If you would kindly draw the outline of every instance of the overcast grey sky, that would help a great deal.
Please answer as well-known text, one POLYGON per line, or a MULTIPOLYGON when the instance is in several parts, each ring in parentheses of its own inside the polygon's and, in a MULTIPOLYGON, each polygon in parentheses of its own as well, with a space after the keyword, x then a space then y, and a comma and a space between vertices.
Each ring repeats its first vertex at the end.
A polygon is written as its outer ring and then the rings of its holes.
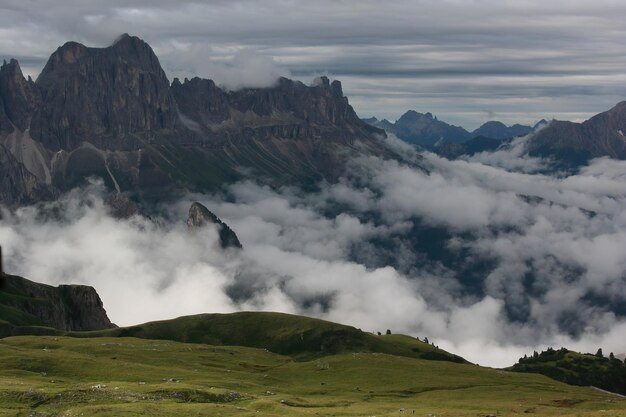
POLYGON ((231 85, 260 84, 282 73, 308 82, 317 74, 326 74, 343 82, 344 91, 361 117, 375 116, 395 119, 408 109, 433 113, 441 119, 471 129, 490 119, 530 123, 542 118, 581 120, 609 108, 626 97, 626 24, 626 2, 622 0, 481 1, 477 0, 407 1, 382 2, 370 0, 348 1, 241 0, 187 1, 58 0, 54 2, 39 0, 0 0, 0 58, 18 58, 26 74, 36 77, 50 54, 67 40, 75 40, 91 46, 107 46, 120 34, 126 32, 141 37, 153 46, 169 77, 198 75, 231 85))

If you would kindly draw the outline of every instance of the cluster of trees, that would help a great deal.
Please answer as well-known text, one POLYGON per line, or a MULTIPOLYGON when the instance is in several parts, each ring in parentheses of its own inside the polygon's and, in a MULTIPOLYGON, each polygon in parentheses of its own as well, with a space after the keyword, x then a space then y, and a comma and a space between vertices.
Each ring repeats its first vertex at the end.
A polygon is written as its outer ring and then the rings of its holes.
POLYGON ((584 354, 576 353, 563 348, 557 349, 549 348, 541 353, 534 351, 531 357, 526 355, 522 358, 510 369, 514 371, 539 373, 569 384, 587 386, 593 386, 624 395, 626 391, 626 364, 619 359, 611 352, 606 358, 600 348, 595 354, 588 353, 584 354))
MULTIPOLYGON (((564 359, 567 354, 571 352, 567 349, 563 347, 557 350, 550 347, 546 350, 541 352, 534 351, 531 356, 526 355, 517 362, 520 364, 527 364, 556 361, 564 359)), ((606 359, 610 361, 616 361, 621 362, 620 359, 616 358, 612 351, 610 352, 609 357, 605 358, 603 353, 602 348, 599 348, 594 356, 590 353, 585 354, 593 357, 600 358, 606 359)), ((624 361, 626 364, 626 359, 624 361)))

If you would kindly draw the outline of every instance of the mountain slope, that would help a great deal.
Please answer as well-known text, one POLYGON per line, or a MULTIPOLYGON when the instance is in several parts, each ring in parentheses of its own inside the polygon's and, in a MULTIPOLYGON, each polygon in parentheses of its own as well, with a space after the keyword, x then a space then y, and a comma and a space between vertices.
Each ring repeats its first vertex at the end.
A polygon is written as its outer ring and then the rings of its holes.
POLYGON ((527 148, 530 155, 537 156, 549 156, 573 165, 578 165, 584 163, 591 158, 606 156, 616 159, 626 159, 626 101, 622 101, 608 111, 598 114, 583 123, 578 123, 563 121, 552 121, 548 126, 541 130, 528 141, 527 148))
POLYGON ((451 125, 439 120, 430 113, 421 114, 413 110, 410 110, 403 114, 394 124, 386 120, 379 121, 376 119, 368 119, 371 124, 397 136, 399 138, 407 142, 421 146, 427 149, 433 149, 437 144, 442 142, 455 143, 461 143, 471 138, 471 134, 461 127, 451 125))
POLYGON ((534 127, 519 124, 515 124, 511 126, 507 126, 503 123, 498 121, 488 121, 472 132, 472 138, 481 137, 502 140, 526 135, 533 131, 534 127))
POLYGON ((436 153, 449 159, 455 159, 463 155, 471 156, 477 153, 494 151, 504 144, 510 142, 506 139, 495 139, 483 136, 477 136, 461 144, 444 143, 437 147, 435 151, 436 153))
POLYGON ((273 87, 244 89, 237 91, 221 90, 213 81, 197 78, 169 83, 151 47, 139 38, 123 34, 110 48, 90 48, 75 42, 69 42, 54 51, 36 82, 24 79, 17 61, 12 60, 0 68, 0 142, 41 184, 63 191, 75 186, 90 176, 101 176, 111 190, 132 192, 140 199, 159 199, 178 191, 211 189, 242 178, 251 177, 271 185, 315 183, 321 179, 334 180, 343 173, 347 158, 359 154, 373 154, 391 157, 396 156, 383 143, 384 132, 361 121, 356 115, 343 93, 340 82, 321 77, 312 87, 282 77, 273 87))

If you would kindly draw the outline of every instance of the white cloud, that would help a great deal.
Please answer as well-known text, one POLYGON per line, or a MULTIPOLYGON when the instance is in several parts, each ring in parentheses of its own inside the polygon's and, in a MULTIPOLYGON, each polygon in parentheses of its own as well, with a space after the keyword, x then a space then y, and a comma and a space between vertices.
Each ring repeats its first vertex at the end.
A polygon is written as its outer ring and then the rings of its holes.
POLYGON ((101 185, 74 191, 62 199, 56 211, 30 207, 2 215, 0 231, 8 271, 51 284, 73 282, 96 286, 113 321, 123 325, 202 312, 228 312, 242 309, 271 310, 312 315, 360 327, 368 332, 390 330, 428 338, 441 346, 481 364, 506 366, 525 353, 551 345, 594 351, 599 347, 620 353, 626 349, 614 330, 625 327, 625 319, 613 313, 611 305, 589 300, 596 296, 618 305, 626 300, 626 265, 621 248, 626 247, 626 190, 623 180, 626 162, 597 159, 579 174, 565 178, 508 171, 473 161, 447 161, 426 153, 417 161, 428 168, 430 173, 395 162, 371 158, 353 162, 361 184, 357 188, 347 180, 324 186, 318 194, 305 194, 290 188, 274 190, 248 182, 232 185, 226 198, 221 195, 194 195, 163 208, 168 215, 154 223, 139 217, 121 221, 109 217, 100 197, 101 185), (445 246, 453 254, 462 254, 462 261, 489 260, 493 264, 479 277, 478 292, 467 291, 466 276, 415 251, 412 240, 424 237, 410 234, 416 220, 448 230, 450 237, 445 246), (215 229, 189 236, 183 221, 192 200, 202 201, 236 231, 245 248, 237 253, 220 250, 215 229), (346 210, 330 215, 337 206, 346 210))

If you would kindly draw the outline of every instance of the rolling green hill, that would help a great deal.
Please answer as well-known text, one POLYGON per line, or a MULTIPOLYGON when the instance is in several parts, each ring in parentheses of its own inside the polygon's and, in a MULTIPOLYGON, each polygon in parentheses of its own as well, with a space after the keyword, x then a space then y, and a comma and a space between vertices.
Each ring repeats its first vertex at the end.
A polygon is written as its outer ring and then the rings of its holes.
POLYGON ((626 414, 626 403, 624 399, 588 388, 569 386, 540 375, 509 372, 444 361, 430 361, 379 353, 344 353, 308 360, 300 360, 255 348, 216 346, 134 338, 79 338, 48 336, 8 337, 0 341, 0 416, 332 416, 397 416, 401 415, 474 417, 491 415, 508 416, 520 414, 538 416, 617 417, 626 414))
POLYGON ((389 335, 377 336, 352 327, 317 319, 280 313, 258 312, 240 312, 229 314, 203 314, 162 321, 151 322, 134 326, 91 332, 71 332, 70 336, 81 337, 133 337, 149 339, 169 340, 190 343, 203 343, 215 345, 243 346, 267 349, 272 352, 290 356, 299 360, 306 360, 327 355, 351 352, 376 352, 416 358, 457 362, 465 362, 463 358, 449 353, 412 337, 403 335, 389 335))

